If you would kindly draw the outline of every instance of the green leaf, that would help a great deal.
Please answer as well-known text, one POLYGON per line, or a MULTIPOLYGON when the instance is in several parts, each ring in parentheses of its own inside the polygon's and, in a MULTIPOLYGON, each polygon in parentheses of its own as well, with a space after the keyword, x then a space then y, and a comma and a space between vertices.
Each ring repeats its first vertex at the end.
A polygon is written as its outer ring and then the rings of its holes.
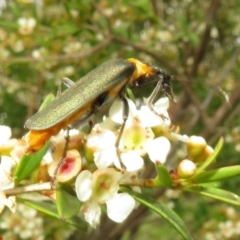
POLYGON ((196 176, 194 176, 190 179, 195 183, 204 183, 211 182, 220 181, 234 177, 239 176, 240 174, 240 165, 236 165, 236 166, 223 167, 221 168, 208 171, 204 172, 201 173, 196 176))
POLYGON ((56 205, 51 201, 35 201, 27 199, 17 198, 18 202, 22 203, 35 209, 46 214, 55 218, 63 221, 70 225, 82 230, 86 230, 87 226, 87 223, 78 217, 76 216, 66 219, 61 219, 58 214, 56 205))
POLYGON ((50 145, 50 142, 47 142, 42 149, 37 152, 33 154, 27 155, 23 155, 20 160, 18 165, 14 172, 15 184, 19 184, 22 180, 28 177, 33 171, 33 170, 37 168, 41 161, 43 157, 46 153, 50 145))
POLYGON ((129 97, 134 103, 135 101, 136 100, 132 90, 130 88, 126 88, 128 98, 129 97))
POLYGON ((223 138, 221 137, 218 142, 215 148, 213 153, 209 156, 197 170, 195 176, 194 174, 194 178, 196 176, 205 170, 208 166, 212 164, 212 163, 216 158, 220 151, 223 145, 223 138))
POLYGON ((131 190, 124 188, 123 191, 128 193, 137 201, 144 205, 148 208, 154 211, 159 215, 166 220, 180 233, 183 238, 187 240, 191 240, 193 239, 185 225, 182 219, 170 208, 166 205, 155 199, 153 199, 149 197, 144 196, 131 190))
POLYGON ((240 196, 237 195, 233 193, 222 189, 211 187, 206 187, 199 184, 200 185, 189 186, 191 187, 185 187, 184 190, 191 192, 197 193, 202 195, 205 196, 218 200, 231 204, 235 205, 240 206, 240 196))
POLYGON ((55 99, 55 98, 54 94, 51 93, 47 95, 44 100, 39 109, 39 112, 41 110, 51 102, 55 99))
POLYGON ((158 175, 156 179, 154 179, 154 184, 156 184, 156 186, 163 187, 167 187, 165 188, 172 186, 172 180, 168 170, 167 169, 163 164, 159 163, 157 165, 156 163, 156 168, 158 175))
POLYGON ((61 217, 63 219, 67 219, 77 214, 79 211, 81 204, 79 200, 77 198, 75 193, 71 187, 69 185, 65 184, 58 183, 58 185, 56 193, 56 200, 58 213, 61 217))

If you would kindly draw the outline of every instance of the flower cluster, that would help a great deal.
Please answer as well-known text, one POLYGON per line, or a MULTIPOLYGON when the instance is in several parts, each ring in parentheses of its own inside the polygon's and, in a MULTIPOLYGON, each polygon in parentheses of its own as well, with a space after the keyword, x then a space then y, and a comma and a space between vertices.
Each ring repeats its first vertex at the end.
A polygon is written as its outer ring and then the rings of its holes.
MULTIPOLYGON (((75 188, 78 199, 82 202, 81 212, 86 220, 92 227, 96 227, 100 221, 101 210, 100 205, 106 204, 108 217, 116 222, 123 222, 136 206, 135 200, 129 194, 119 192, 120 185, 135 185, 134 190, 140 192, 139 183, 141 173, 144 172, 146 156, 155 164, 164 164, 166 160, 171 147, 170 141, 175 141, 180 140, 184 142, 188 142, 190 137, 179 135, 176 131, 172 131, 170 119, 167 110, 169 106, 169 102, 168 98, 162 98, 154 104, 154 108, 159 114, 158 116, 150 110, 146 103, 138 110, 132 100, 128 99, 129 111, 129 115, 124 130, 120 136, 123 119, 123 107, 119 99, 114 102, 109 111, 109 118, 104 118, 103 122, 96 124, 89 135, 83 136, 82 133, 75 133, 75 137, 70 133, 69 146, 73 142, 77 142, 82 145, 84 157, 71 158, 75 163, 70 165, 64 161, 55 177, 59 181, 63 181, 61 175, 69 176, 68 180, 76 177, 75 184, 75 188), (80 173, 76 176, 80 170, 80 173)), ((65 144, 65 139, 62 134, 57 137, 52 138, 54 148, 53 155, 55 160, 61 158, 62 150, 56 150, 59 148, 63 149, 65 144)), ((51 175, 53 176, 53 170, 57 166, 52 167, 51 175)), ((156 187, 154 181, 152 187, 156 187)))
MULTIPOLYGON (((180 135, 177 127, 172 127, 170 119, 167 110, 169 106, 169 102, 168 98, 161 98, 153 106, 158 115, 150 110, 146 102, 138 110, 132 100, 127 99, 129 108, 129 114, 123 129, 123 106, 119 99, 115 100, 109 111, 109 117, 104 117, 104 120, 94 126, 89 134, 84 133, 74 129, 69 131, 61 131, 58 135, 51 138, 51 151, 47 152, 34 179, 35 182, 46 182, 53 178, 53 186, 56 182, 63 183, 67 183, 75 186, 76 196, 82 204, 80 212, 87 222, 94 228, 100 224, 101 206, 105 204, 107 214, 109 218, 116 222, 123 222, 136 207, 136 203, 133 197, 129 193, 121 192, 120 185, 132 186, 133 191, 141 192, 140 186, 157 187, 175 187, 180 186, 182 182, 194 175, 199 163, 205 160, 213 151, 202 138, 193 136, 180 135), (159 170, 165 163, 171 148, 171 143, 175 141, 182 141, 186 146, 187 151, 186 154, 187 158, 180 162, 177 170, 171 170, 171 181, 166 184, 164 179, 156 178, 158 180, 144 180, 141 176, 149 160, 157 166, 157 175, 162 175, 159 170)), ((10 170, 2 167, 5 161, 2 161, 0 170, 2 183, 1 190, 13 187, 13 181, 10 174, 10 170)), ((18 140, 18 144, 11 148, 11 155, 19 155, 15 152, 22 152, 23 147, 18 140)), ((1 206, 10 205, 9 201, 2 190, 1 197, 1 206)), ((2 144, 0 149, 3 152, 7 145, 2 144)), ((13 160, 9 160, 8 165, 13 160)), ((54 193, 51 197, 55 198, 54 193)))
MULTIPOLYGON (((170 141, 164 135, 175 140, 179 137, 186 140, 187 138, 170 131, 171 124, 167 110, 169 103, 168 98, 162 98, 153 106, 160 115, 164 115, 165 119, 155 114, 144 104, 138 111, 132 100, 128 99, 129 111, 129 115, 124 130, 120 136, 120 129, 123 123, 122 108, 122 104, 118 99, 114 102, 109 111, 109 118, 104 118, 103 122, 96 124, 89 135, 84 136, 83 133, 75 130, 69 132, 69 141, 68 148, 65 159, 56 174, 56 180, 60 182, 68 181, 76 177, 75 188, 78 199, 82 202, 81 212, 93 228, 99 224, 101 211, 100 205, 105 203, 107 207, 107 213, 110 219, 116 222, 123 222, 136 206, 135 201, 128 193, 119 193, 120 184, 130 183, 134 185, 144 169, 144 161, 146 154, 153 163, 160 162, 164 164, 170 149, 170 141), (82 158, 79 154, 74 148, 81 145, 84 153, 82 158), (152 129, 154 126, 158 132, 161 132, 160 136, 156 137, 152 129), (69 154, 73 151, 77 152, 71 158, 69 154)), ((49 174, 53 177, 59 159, 61 158, 66 142, 66 137, 63 132, 57 136, 52 138, 52 156, 53 160, 49 168, 49 174)), ((140 192, 140 187, 134 187, 134 190, 140 192)))

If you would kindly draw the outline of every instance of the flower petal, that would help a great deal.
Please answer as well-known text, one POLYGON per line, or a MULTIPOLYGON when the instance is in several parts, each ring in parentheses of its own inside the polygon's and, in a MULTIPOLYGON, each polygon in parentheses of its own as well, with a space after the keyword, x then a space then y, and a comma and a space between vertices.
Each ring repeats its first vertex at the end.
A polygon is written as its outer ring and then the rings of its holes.
POLYGON ((158 113, 164 113, 169 107, 169 98, 167 97, 163 97, 159 99, 154 103, 154 108, 156 109, 158 113))
POLYGON ((81 212, 83 212, 85 219, 93 228, 95 228, 99 225, 100 221, 101 210, 99 204, 97 202, 91 201, 87 201, 89 202, 84 203, 81 208, 81 212))
POLYGON ((142 106, 139 111, 138 114, 138 116, 142 124, 146 127, 152 127, 160 125, 165 125, 170 126, 171 122, 170 121, 169 116, 167 111, 163 112, 158 112, 158 110, 154 108, 159 115, 157 114, 150 110, 148 106, 142 106), (167 119, 163 119, 159 116, 160 114, 164 115, 166 118, 167 119))
POLYGON ((100 168, 105 168, 111 165, 117 158, 118 160, 116 147, 107 147, 109 148, 102 149, 94 153, 94 161, 97 167, 100 168))
POLYGON ((76 179, 75 183, 76 193, 79 200, 83 202, 87 201, 90 197, 92 193, 92 173, 90 171, 86 170, 85 170, 81 172, 76 179))
MULTIPOLYGON (((110 108, 109 113, 109 117, 115 122, 121 124, 123 123, 123 104, 119 98, 117 98, 114 102, 110 108)), ((127 124, 130 120, 130 123, 135 116, 136 116, 137 110, 135 105, 133 101, 132 100, 127 98, 129 109, 129 113, 127 121, 127 124)))
POLYGON ((111 131, 109 130, 105 130, 103 129, 101 133, 92 133, 87 136, 87 144, 90 148, 99 149, 115 145, 116 138, 115 134, 111 131))
POLYGON ((107 213, 108 217, 114 221, 119 223, 124 221, 129 215, 131 213, 135 206, 135 201, 129 194, 125 193, 118 193, 120 194, 115 194, 113 197, 106 201, 107 207, 107 213))
POLYGON ((160 163, 165 163, 167 156, 170 150, 171 145, 170 144, 169 140, 165 137, 160 137, 158 138, 157 138, 152 141, 147 143, 146 146, 146 150, 148 153, 150 160, 155 163, 157 161, 162 162, 160 163))
POLYGON ((10 127, 4 125, 0 125, 0 134, 1 132, 0 137, 0 144, 2 144, 6 142, 11 136, 11 128, 8 128, 10 127))
MULTIPOLYGON (((137 152, 133 151, 128 151, 130 152, 122 153, 120 157, 122 162, 126 168, 126 169, 128 172, 137 171, 143 168, 144 164, 143 158, 138 155, 137 152)), ((118 158, 116 158, 114 162, 114 164, 117 168, 122 169, 120 163, 120 159, 118 158)))

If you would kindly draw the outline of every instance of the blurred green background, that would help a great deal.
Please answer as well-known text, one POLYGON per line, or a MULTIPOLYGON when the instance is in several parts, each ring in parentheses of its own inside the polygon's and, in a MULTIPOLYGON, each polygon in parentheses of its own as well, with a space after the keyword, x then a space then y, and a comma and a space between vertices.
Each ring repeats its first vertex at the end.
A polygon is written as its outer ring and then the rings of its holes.
MULTIPOLYGON (((75 81, 103 62, 113 58, 127 58, 132 57, 161 66, 165 70, 173 76, 173 87, 178 99, 177 103, 171 105, 170 114, 173 124, 181 126, 181 133, 192 135, 200 135, 206 138, 209 144, 214 145, 220 136, 224 136, 226 143, 216 165, 223 166, 239 164, 240 140, 240 43, 240 2, 236 0, 221 1, 217 0, 204 1, 196 0, 133 0, 98 1, 90 0, 78 1, 28 0, 8 1, 0 0, 0 124, 11 126, 14 137, 20 138, 26 131, 23 127, 24 123, 39 107, 45 96, 51 92, 56 93, 62 78, 67 77, 75 81), (229 96, 230 104, 223 98, 218 86, 229 96)), ((201 197, 190 194, 180 194, 175 196, 169 191, 163 195, 159 193, 159 199, 173 205, 175 211, 182 217, 195 239, 240 239, 240 220, 239 209, 201 197)), ((121 225, 116 225, 109 221, 103 221, 99 230, 91 232, 87 235, 69 229, 62 223, 54 223, 46 218, 43 223, 45 239, 59 239, 59 232, 70 231, 68 239, 153 239, 182 239, 167 223, 142 208, 138 212, 121 225)), ((235 179, 225 183, 223 187, 239 194, 240 180, 235 179)), ((147 97, 154 86, 138 91, 135 95, 147 97)), ((18 235, 15 239, 22 239, 18 235)))

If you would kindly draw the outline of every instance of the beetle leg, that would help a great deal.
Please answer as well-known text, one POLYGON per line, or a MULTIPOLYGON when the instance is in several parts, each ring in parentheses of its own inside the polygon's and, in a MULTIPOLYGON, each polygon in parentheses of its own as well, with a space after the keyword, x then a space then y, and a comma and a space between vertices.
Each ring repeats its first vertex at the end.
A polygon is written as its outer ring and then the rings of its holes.
POLYGON ((119 96, 121 101, 123 105, 123 122, 120 128, 118 137, 117 138, 115 144, 116 150, 117 148, 117 153, 121 167, 124 170, 126 170, 126 167, 122 161, 120 155, 119 149, 118 149, 121 138, 126 124, 127 118, 128 120, 129 110, 129 106, 126 98, 121 94, 119 96))
POLYGON ((163 120, 167 120, 168 118, 162 114, 160 114, 154 109, 153 104, 154 100, 156 99, 157 95, 160 91, 162 89, 163 77, 161 77, 161 78, 158 82, 156 86, 153 91, 149 97, 147 101, 147 104, 151 111, 155 113, 156 115, 160 116, 163 120))
POLYGON ((59 85, 57 93, 57 97, 59 97, 62 93, 62 89, 64 84, 67 88, 73 87, 71 86, 75 85, 75 82, 74 82, 68 78, 64 77, 62 80, 61 84, 59 85))
POLYGON ((66 130, 66 135, 65 137, 66 143, 64 147, 62 156, 57 165, 55 171, 54 169, 53 177, 51 181, 51 187, 54 188, 55 188, 56 182, 56 176, 59 170, 59 169, 62 165, 66 157, 67 151, 68 146, 70 137, 69 138, 69 133, 70 129, 68 126, 66 130))

